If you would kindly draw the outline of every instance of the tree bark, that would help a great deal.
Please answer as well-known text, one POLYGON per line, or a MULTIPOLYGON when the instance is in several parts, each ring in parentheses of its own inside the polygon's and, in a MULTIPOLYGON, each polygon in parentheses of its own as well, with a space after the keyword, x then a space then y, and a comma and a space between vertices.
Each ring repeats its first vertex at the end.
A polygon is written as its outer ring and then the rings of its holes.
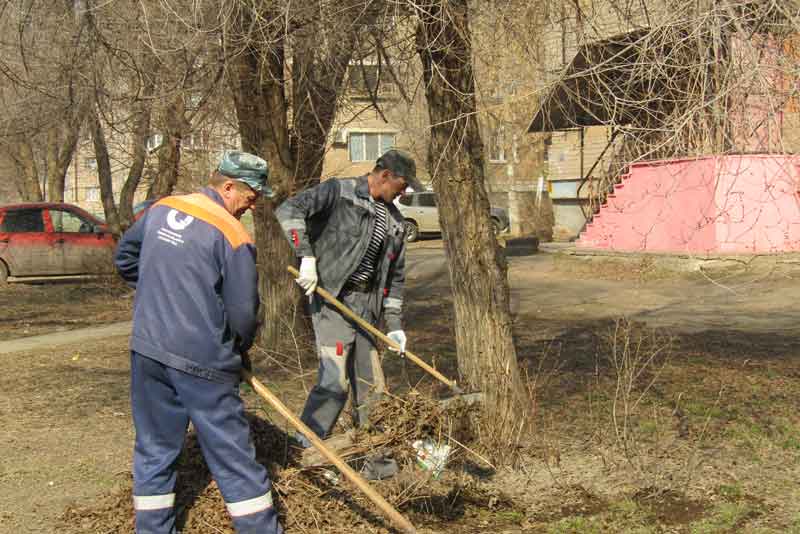
MULTIPOLYGON (((310 325, 304 316, 303 303, 304 299, 286 272, 286 265, 295 265, 297 260, 273 214, 275 207, 292 194, 319 183, 328 136, 334 119, 347 67, 355 47, 356 36, 352 25, 372 23, 380 12, 380 2, 370 2, 366 9, 362 0, 351 0, 337 4, 338 26, 332 20, 320 20, 315 4, 307 4, 309 10, 300 12, 291 34, 284 34, 284 28, 277 28, 274 34, 253 40, 247 35, 251 13, 242 10, 230 34, 235 37, 232 46, 241 46, 241 51, 231 61, 229 75, 244 150, 253 152, 267 160, 270 168, 270 183, 275 193, 273 198, 260 201, 254 219, 259 261, 260 289, 264 315, 260 344, 270 351, 296 346, 296 339, 311 339, 310 325), (285 49, 290 38, 293 51, 291 103, 287 97, 285 82, 285 49), (333 26, 349 28, 346 34, 321 36, 333 26), (337 46, 327 46, 325 42, 335 42, 337 46)), ((260 13, 260 20, 275 18, 266 13, 260 13)))
POLYGON ((9 153, 14 162, 16 173, 15 181, 17 182, 17 187, 24 202, 41 202, 43 198, 42 188, 39 181, 39 174, 30 140, 25 140, 14 140, 9 142, 9 153))
POLYGON ((484 173, 484 148, 478 128, 469 23, 468 0, 440 0, 429 2, 421 9, 417 38, 418 50, 422 63, 431 128, 430 169, 436 172, 433 183, 436 193, 454 300, 457 357, 461 381, 486 394, 485 418, 494 439, 501 443, 514 443, 530 409, 524 385, 519 373, 513 340, 506 261, 492 230, 484 173))
POLYGON ((274 215, 274 210, 294 189, 294 160, 291 150, 288 120, 288 107, 284 86, 284 47, 273 42, 271 49, 264 54, 254 46, 249 45, 231 62, 230 79, 243 150, 257 154, 267 160, 270 172, 269 181, 275 195, 272 199, 262 198, 259 202, 254 216, 256 245, 259 259, 259 288, 263 317, 259 343, 264 350, 280 352, 294 345, 298 338, 306 340, 310 339, 310 327, 304 319, 297 290, 286 270, 286 266, 296 264, 295 255, 286 241, 274 215))
POLYGON ((165 111, 165 136, 164 145, 158 149, 158 169, 153 181, 148 189, 147 199, 159 199, 171 194, 178 180, 181 156, 181 145, 183 137, 189 129, 185 116, 185 108, 182 92, 168 105, 165 111))
POLYGON ((107 225, 112 234, 116 236, 120 236, 122 232, 119 216, 114 198, 112 173, 108 149, 104 131, 96 110, 94 110, 89 119, 97 164, 101 200, 103 205, 107 225))
POLYGON ((73 158, 85 117, 85 105, 76 103, 77 109, 71 112, 66 125, 62 127, 55 126, 49 130, 47 135, 48 143, 48 159, 47 172, 48 202, 63 202, 66 176, 73 158))
POLYGON ((132 135, 132 145, 133 159, 127 177, 120 193, 119 208, 119 219, 123 231, 133 223, 133 202, 134 196, 143 175, 147 154, 146 144, 150 131, 152 104, 151 100, 155 90, 155 81, 152 73, 155 65, 154 60, 150 69, 146 69, 143 73, 145 82, 141 97, 135 105, 135 120, 132 135))

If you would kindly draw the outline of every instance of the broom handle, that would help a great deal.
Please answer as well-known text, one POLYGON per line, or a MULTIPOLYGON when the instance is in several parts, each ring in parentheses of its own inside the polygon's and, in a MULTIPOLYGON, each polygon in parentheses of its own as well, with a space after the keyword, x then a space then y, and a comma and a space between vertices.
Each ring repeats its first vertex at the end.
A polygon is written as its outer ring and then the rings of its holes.
MULTIPOLYGON (((323 288, 317 286, 315 290, 318 294, 346 316, 351 319, 362 328, 374 335, 388 345, 399 350, 400 346, 372 325, 354 313, 329 292, 323 288)), ((450 380, 444 376, 437 370, 409 351, 404 351, 404 356, 434 377, 449 387, 457 393, 461 393, 461 389, 457 385, 455 381, 450 380)), ((300 276, 299 271, 292 266, 288 266, 287 269, 290 274, 296 278, 300 276)))
POLYGON ((349 480, 371 500, 383 513, 389 519, 403 532, 409 534, 416 534, 416 528, 389 503, 368 484, 366 480, 357 473, 335 453, 329 449, 317 435, 288 409, 268 388, 248 371, 243 369, 242 374, 244 380, 283 417, 287 419, 294 428, 303 434, 324 457, 328 460, 349 480))

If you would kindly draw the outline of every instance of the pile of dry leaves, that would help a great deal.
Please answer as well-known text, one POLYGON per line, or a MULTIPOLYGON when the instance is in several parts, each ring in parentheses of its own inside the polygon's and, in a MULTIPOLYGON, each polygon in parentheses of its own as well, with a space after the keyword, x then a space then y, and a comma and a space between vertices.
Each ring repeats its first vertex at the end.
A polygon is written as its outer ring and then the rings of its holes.
MULTIPOLYGON (((401 466, 402 472, 393 479, 376 483, 377 490, 391 503, 403 512, 412 514, 446 501, 445 496, 431 501, 436 488, 428 473, 415 466, 416 452, 411 446, 412 441, 429 438, 438 443, 449 443, 454 451, 453 462, 473 454, 464 448, 471 438, 470 431, 471 408, 461 403, 452 403, 444 407, 425 396, 412 394, 402 400, 396 398, 383 401, 372 410, 371 429, 355 431, 351 446, 338 452, 356 466, 363 456, 377 452, 389 453, 401 466)), ((301 451, 293 446, 286 431, 259 417, 250 416, 251 429, 258 460, 268 467, 283 525, 295 532, 349 533, 354 532, 390 532, 389 527, 369 500, 342 477, 330 477, 329 466, 305 467, 300 463, 301 451)), ((195 435, 190 431, 184 451, 178 462, 177 503, 179 526, 183 534, 234 533, 220 493, 207 468, 195 435)), ((93 507, 69 507, 62 516, 58 532, 94 534, 129 534, 133 532, 133 516, 130 480, 123 489, 97 500, 93 507)), ((446 493, 453 488, 438 488, 446 493)))

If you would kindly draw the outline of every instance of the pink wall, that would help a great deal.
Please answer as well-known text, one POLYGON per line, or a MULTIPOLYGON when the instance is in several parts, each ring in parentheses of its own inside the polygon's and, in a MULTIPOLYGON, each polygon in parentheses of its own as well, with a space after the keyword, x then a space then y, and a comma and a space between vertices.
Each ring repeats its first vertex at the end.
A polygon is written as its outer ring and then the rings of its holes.
POLYGON ((789 156, 765 156, 730 156, 717 158, 716 225, 716 240, 720 252, 739 252, 743 253, 796 251, 800 249, 800 211, 797 194, 798 184, 797 176, 799 159, 789 156))
POLYGON ((685 160, 656 161, 631 165, 630 176, 615 188, 615 192, 579 238, 579 246, 613 249, 623 251, 659 251, 705 253, 723 252, 732 253, 775 252, 800 250, 800 208, 798 202, 797 189, 800 159, 790 156, 757 155, 753 156, 719 156, 685 160))

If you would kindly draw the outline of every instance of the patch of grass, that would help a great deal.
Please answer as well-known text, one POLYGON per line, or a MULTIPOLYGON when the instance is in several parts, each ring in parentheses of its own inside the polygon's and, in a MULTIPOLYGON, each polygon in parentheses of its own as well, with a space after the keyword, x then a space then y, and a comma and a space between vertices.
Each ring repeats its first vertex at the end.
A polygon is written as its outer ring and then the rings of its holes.
POLYGON ((744 420, 733 422, 725 431, 726 438, 732 441, 738 447, 752 452, 756 452, 761 447, 764 440, 769 438, 767 431, 758 424, 751 420, 744 420))
POLYGON ((610 511, 613 515, 634 516, 641 513, 641 511, 638 504, 632 500, 628 499, 623 499, 623 500, 612 502, 609 506, 610 511))
POLYGON ((682 406, 686 413, 695 417, 714 419, 726 419, 732 415, 721 407, 713 404, 713 401, 709 401, 709 403, 705 403, 701 401, 690 401, 684 403, 682 406))
POLYGON ((714 509, 712 516, 695 523, 692 525, 691 534, 716 534, 722 532, 735 531, 734 529, 742 522, 746 520, 754 511, 750 504, 738 502, 740 503, 723 503, 714 509))
POLYGON ((578 517, 569 517, 559 520, 556 524, 551 526, 548 530, 548 534, 600 534, 602 530, 600 525, 596 523, 593 519, 584 517, 576 516, 578 517))
POLYGON ((744 495, 744 492, 739 484, 734 484, 728 485, 722 484, 724 485, 719 486, 717 490, 719 495, 725 499, 725 500, 733 502, 741 500, 744 495))
POLYGON ((640 432, 644 435, 648 436, 652 436, 656 435, 659 431, 659 424, 655 421, 649 419, 640 421, 638 425, 640 432))
POLYGON ((800 429, 789 421, 783 419, 778 422, 776 429, 778 436, 778 445, 785 450, 800 451, 800 429))
POLYGON ((495 514, 497 519, 502 521, 514 523, 522 523, 525 518, 525 514, 521 512, 513 510, 506 510, 504 511, 500 511, 495 514))

